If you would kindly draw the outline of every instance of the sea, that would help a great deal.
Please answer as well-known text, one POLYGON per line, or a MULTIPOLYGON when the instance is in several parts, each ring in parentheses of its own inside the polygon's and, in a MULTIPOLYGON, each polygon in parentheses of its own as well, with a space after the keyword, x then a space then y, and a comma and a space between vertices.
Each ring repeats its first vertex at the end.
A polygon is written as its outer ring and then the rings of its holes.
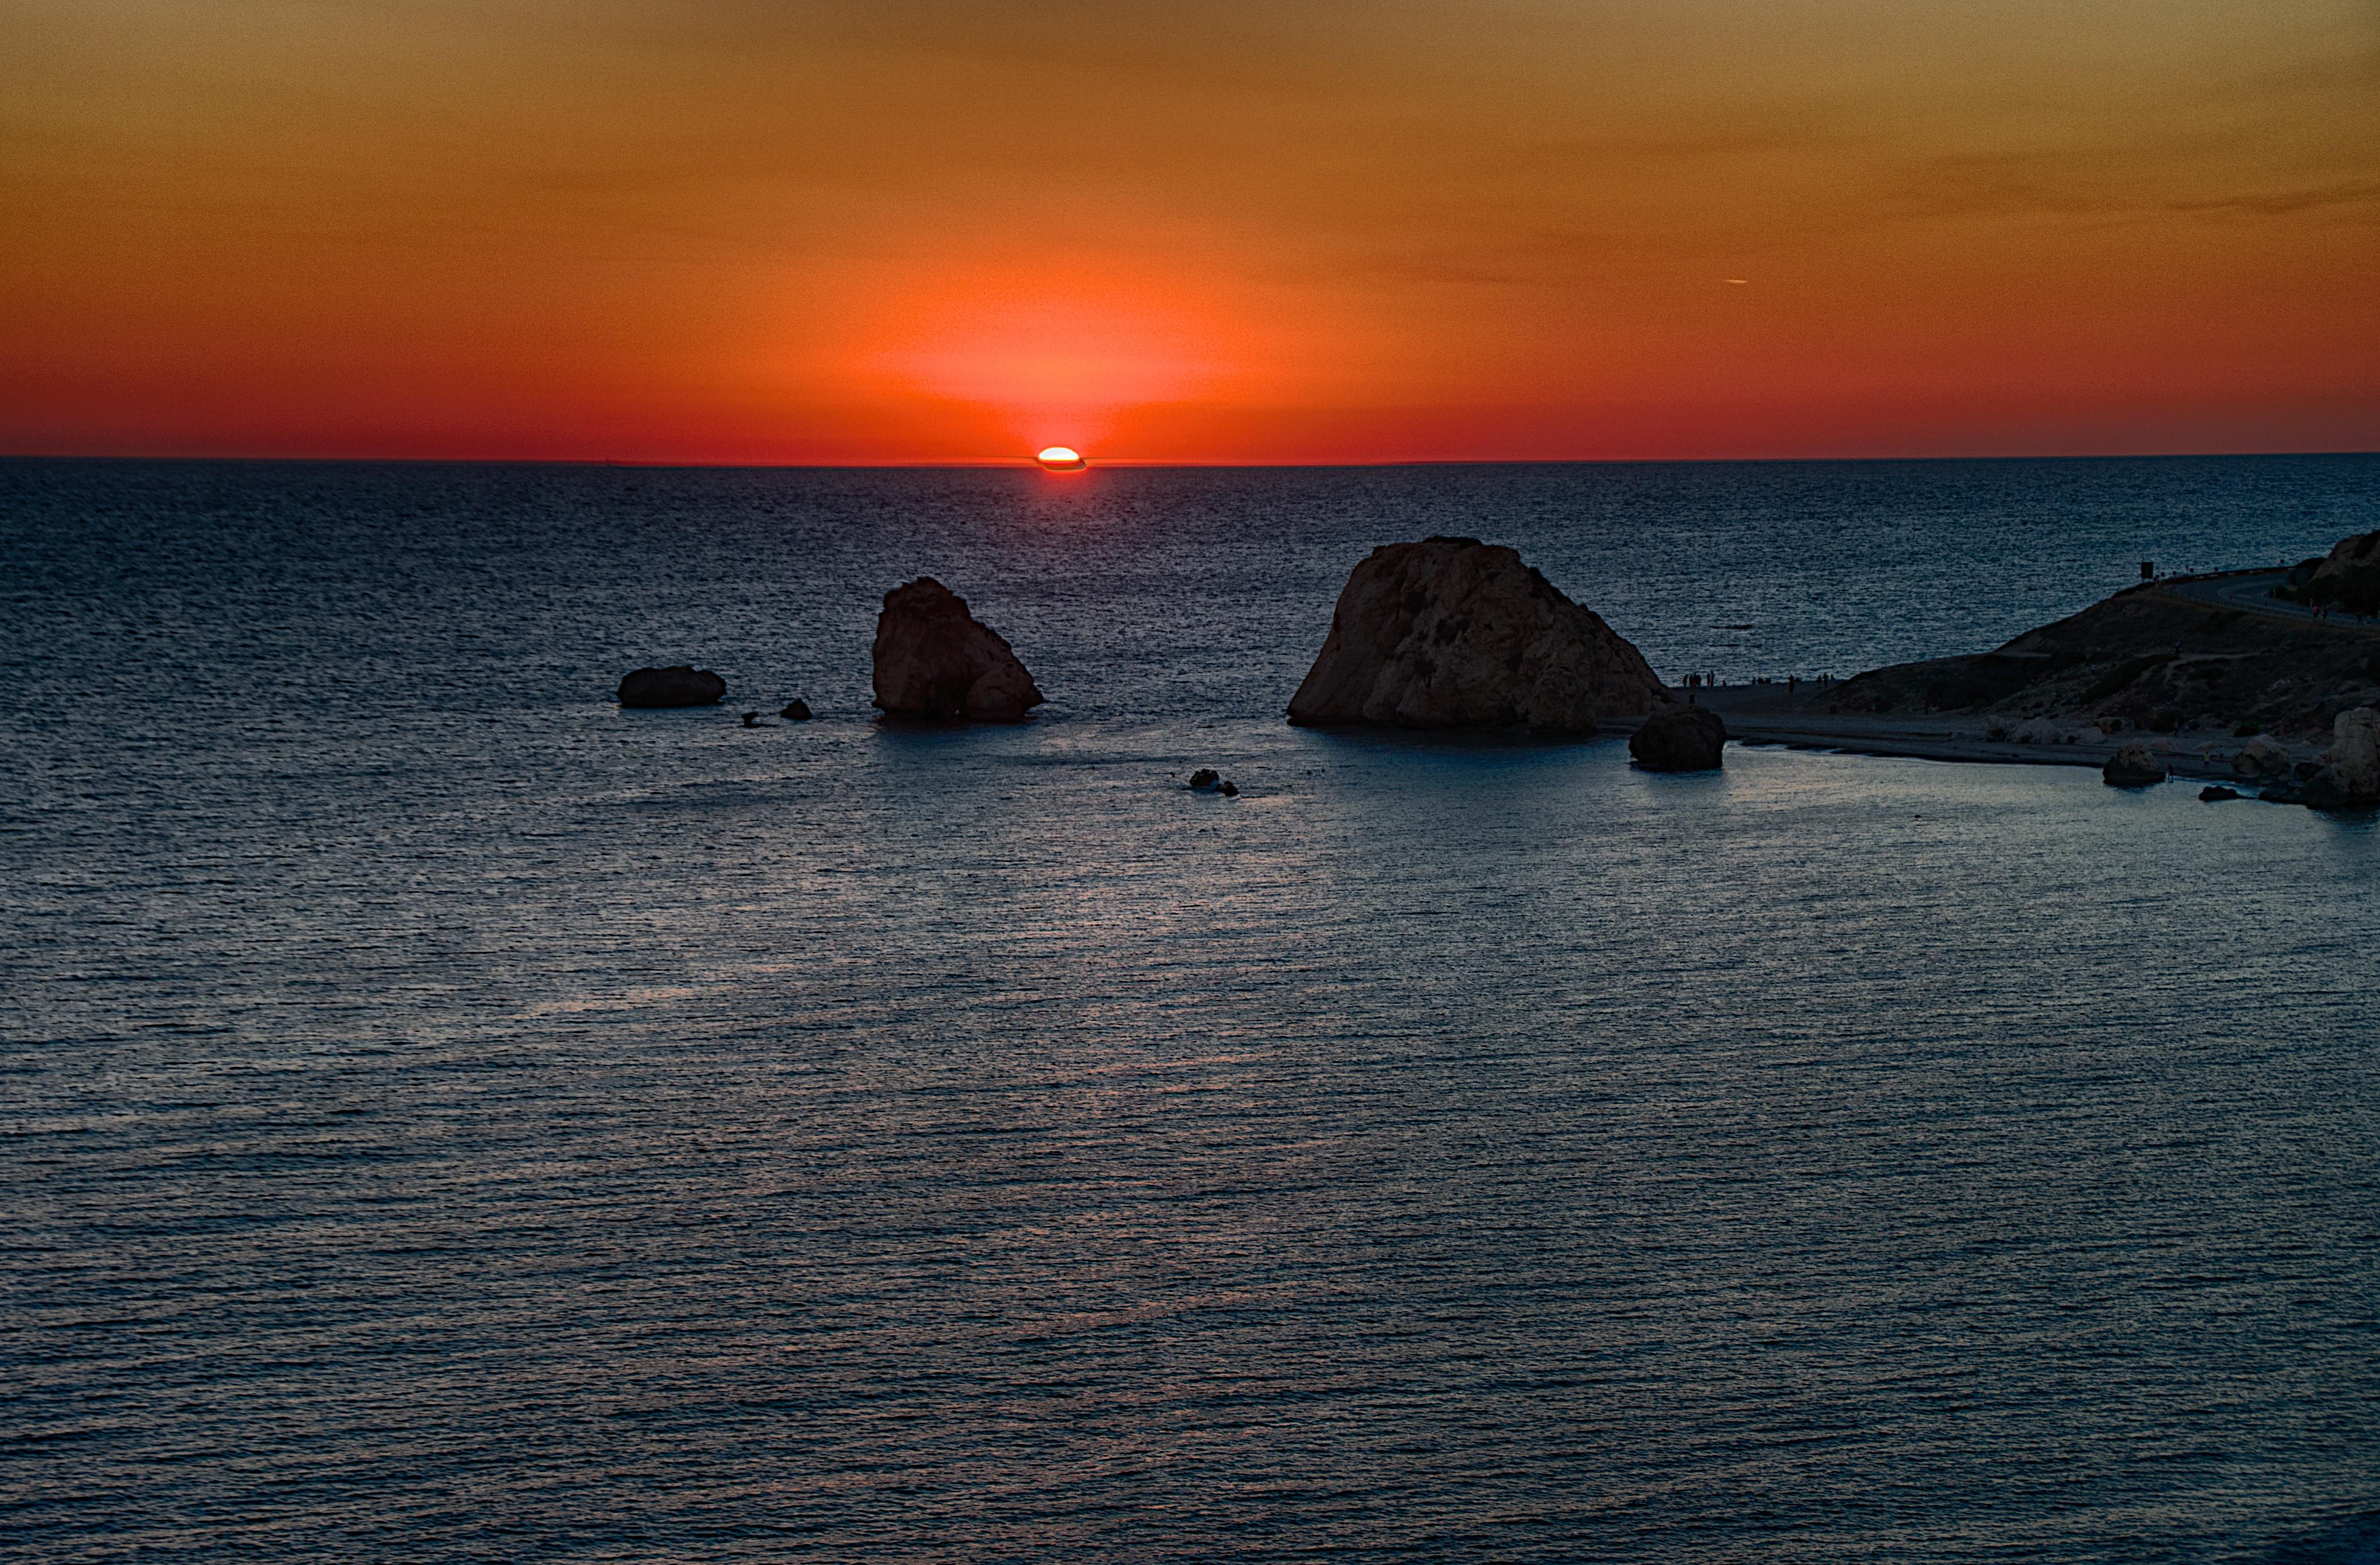
POLYGON ((0 465, 0 1544, 11 1561, 413 1560, 1989 1561, 2333 1565, 2380 1559, 2380 838, 2373 818, 2103 786, 2095 771, 1732 747, 1719 774, 1643 774, 1619 741, 1309 731, 1283 722, 1349 570, 1375 546, 1443 532, 1510 544, 1675 676, 1810 677, 1991 646, 2159 571, 2292 563, 2380 522, 2380 456, 1033 471, 10 460, 0 465), (920 574, 942 580, 1016 648, 1049 700, 1015 727, 894 725, 870 710, 869 644, 880 595, 920 574), (720 708, 623 711, 623 673, 688 661, 727 679, 720 708), (1184 787, 1209 766, 1236 798, 1184 787))

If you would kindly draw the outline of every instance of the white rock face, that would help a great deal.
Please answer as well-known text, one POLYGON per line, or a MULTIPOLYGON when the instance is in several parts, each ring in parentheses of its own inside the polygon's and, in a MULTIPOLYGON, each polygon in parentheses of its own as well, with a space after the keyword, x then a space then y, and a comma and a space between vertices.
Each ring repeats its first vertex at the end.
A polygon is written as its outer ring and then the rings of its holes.
POLYGON ((1606 718, 1644 716, 1673 702, 1639 651, 1592 612, 1572 602, 1511 549, 1468 539, 1439 538, 1379 548, 1355 567, 1339 599, 1323 649, 1287 709, 1292 722, 1319 726, 1361 724, 1420 728, 1531 726, 1554 731, 1588 732, 1606 718))
POLYGON ((2334 744, 2323 757, 2324 770, 2321 774, 2341 797, 2355 800, 2380 799, 2380 709, 2367 707, 2343 711, 2334 721, 2334 744))

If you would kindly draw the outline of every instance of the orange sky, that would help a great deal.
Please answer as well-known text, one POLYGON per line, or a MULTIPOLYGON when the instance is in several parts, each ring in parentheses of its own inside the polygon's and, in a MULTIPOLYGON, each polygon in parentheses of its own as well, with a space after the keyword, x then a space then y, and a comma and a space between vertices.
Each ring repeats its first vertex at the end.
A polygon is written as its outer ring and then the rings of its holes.
POLYGON ((1998 454, 2380 448, 2380 7, 2362 0, 0 0, 0 452, 378 455, 842 463, 1000 459, 1060 441, 1108 460, 1268 461, 1998 454))

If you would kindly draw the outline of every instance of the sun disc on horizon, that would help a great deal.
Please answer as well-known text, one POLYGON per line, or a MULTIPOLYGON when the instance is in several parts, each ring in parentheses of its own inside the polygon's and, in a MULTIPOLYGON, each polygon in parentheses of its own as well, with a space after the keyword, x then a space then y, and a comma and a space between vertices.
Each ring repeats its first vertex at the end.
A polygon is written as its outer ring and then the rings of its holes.
POLYGON ((1037 454, 1036 460, 1044 469, 1053 471, 1077 471, 1087 467, 1086 459, 1075 449, 1062 445, 1054 445, 1043 449, 1037 454))

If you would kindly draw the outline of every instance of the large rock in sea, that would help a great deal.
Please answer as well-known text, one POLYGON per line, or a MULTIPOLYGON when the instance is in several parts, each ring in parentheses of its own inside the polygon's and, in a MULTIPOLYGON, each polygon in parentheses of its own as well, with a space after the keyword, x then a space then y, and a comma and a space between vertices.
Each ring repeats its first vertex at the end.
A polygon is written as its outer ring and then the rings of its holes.
POLYGON ((2334 722, 2334 743, 2322 758, 2322 766, 2304 783, 2303 801, 2316 808, 2355 808, 2380 804, 2380 709, 2366 707, 2340 712, 2334 722))
POLYGON ((685 664, 663 668, 639 668, 625 676, 618 686, 617 698, 622 707, 645 709, 677 708, 716 704, 726 693, 726 682, 713 671, 695 669, 685 664))
POLYGON ((1512 549, 1462 538, 1434 537, 1422 541, 1382 546, 1355 566, 1340 596, 1323 648, 1287 709, 1292 723, 1318 726, 1366 724, 1425 729, 1519 726, 1588 733, 1604 719, 1645 716, 1674 703, 1639 651, 1595 613, 1567 599, 1512 549))
POLYGON ((2168 768, 2142 745, 2132 744, 2122 746, 2103 767, 2103 781, 2109 785, 2120 787, 2145 787, 2165 782, 2168 768))
POLYGON ((1045 698, 1004 638, 970 615, 965 601, 931 577, 921 577, 886 593, 873 647, 874 704, 888 712, 922 717, 993 722, 1018 722, 1045 698))
POLYGON ((1674 704, 1647 718, 1630 739, 1630 753, 1639 766, 1658 771, 1689 771, 1720 769, 1727 734, 1723 722, 1714 711, 1701 706, 1674 704))

